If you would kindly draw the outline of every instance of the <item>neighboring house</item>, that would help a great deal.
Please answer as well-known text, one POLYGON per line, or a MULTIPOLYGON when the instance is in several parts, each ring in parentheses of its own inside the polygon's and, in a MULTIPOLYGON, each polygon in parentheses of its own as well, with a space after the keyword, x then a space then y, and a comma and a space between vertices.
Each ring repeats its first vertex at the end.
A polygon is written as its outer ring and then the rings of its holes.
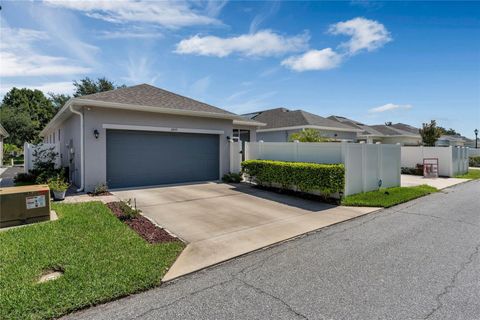
POLYGON ((229 144, 234 135, 234 130, 248 136, 250 140, 255 141, 255 129, 263 124, 210 105, 167 91, 145 84, 134 86, 70 99, 42 131, 41 135, 46 143, 59 143, 62 165, 69 168, 70 176, 73 183, 86 191, 92 191, 96 185, 107 183, 110 188, 132 187, 198 181, 216 180, 229 171, 230 151, 229 144))
POLYGON ((0 123, 0 166, 4 165, 3 164, 3 142, 4 138, 8 137, 9 136, 7 132, 0 123))
POLYGON ((261 140, 267 142, 285 142, 289 141, 290 135, 305 129, 310 128, 319 130, 320 134, 325 137, 340 140, 356 141, 357 133, 361 132, 362 130, 348 126, 332 120, 301 110, 291 110, 284 108, 276 108, 243 115, 244 117, 267 124, 257 130, 257 141, 261 140))
POLYGON ((465 146, 466 142, 468 143, 467 138, 463 137, 459 135, 443 135, 436 141, 435 145, 438 146, 446 146, 444 147, 453 146, 465 146))
POLYGON ((386 144, 395 144, 399 143, 402 145, 420 145, 422 140, 419 133, 419 129, 409 125, 401 123, 385 125, 367 125, 354 120, 339 116, 331 116, 327 119, 333 120, 357 129, 363 130, 357 134, 357 141, 364 141, 368 143, 376 143, 378 142, 386 144))

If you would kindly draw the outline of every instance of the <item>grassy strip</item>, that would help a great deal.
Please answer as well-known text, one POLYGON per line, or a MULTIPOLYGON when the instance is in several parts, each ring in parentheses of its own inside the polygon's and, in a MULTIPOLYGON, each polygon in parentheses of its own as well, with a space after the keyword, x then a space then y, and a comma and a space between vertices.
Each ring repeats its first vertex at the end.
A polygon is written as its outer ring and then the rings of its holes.
POLYGON ((57 317, 72 311, 110 300, 158 285, 162 277, 184 247, 181 242, 173 242, 150 245, 114 216, 107 207, 99 202, 77 204, 58 204, 53 207, 59 216, 59 220, 0 232, 0 319, 41 319, 57 317), (64 276, 52 281, 37 284, 38 279, 46 269, 64 269, 64 276))
POLYGON ((480 179, 480 170, 476 169, 469 169, 468 173, 462 175, 458 175, 454 177, 456 178, 469 179, 480 179))
POLYGON ((389 207, 412 200, 419 197, 439 191, 435 188, 427 185, 419 185, 421 186, 409 187, 396 187, 383 189, 376 191, 361 193, 348 196, 342 199, 342 205, 351 206, 381 207, 389 207))

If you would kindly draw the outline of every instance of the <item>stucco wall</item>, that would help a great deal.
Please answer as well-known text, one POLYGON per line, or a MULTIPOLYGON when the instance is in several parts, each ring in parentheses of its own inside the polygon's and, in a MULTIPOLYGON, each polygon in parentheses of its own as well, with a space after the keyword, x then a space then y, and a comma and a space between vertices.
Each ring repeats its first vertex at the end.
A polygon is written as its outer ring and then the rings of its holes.
MULTIPOLYGON (((291 134, 301 131, 301 129, 297 129, 295 130, 268 131, 266 132, 257 132, 257 141, 263 140, 265 142, 288 142, 291 134)), ((334 139, 343 140, 351 140, 356 141, 356 133, 354 132, 330 131, 326 130, 320 130, 320 134, 325 137, 334 139)))
POLYGON ((229 148, 227 136, 232 136, 232 121, 230 120, 171 115, 154 113, 132 111, 126 110, 115 110, 103 108, 94 108, 84 107, 85 125, 85 185, 86 191, 91 191, 97 184, 106 182, 106 129, 103 128, 103 124, 135 125, 140 126, 150 126, 174 128, 204 129, 211 130, 223 130, 225 133, 220 135, 220 176, 229 171, 229 148), (96 128, 100 132, 99 138, 95 139, 93 133, 96 128))

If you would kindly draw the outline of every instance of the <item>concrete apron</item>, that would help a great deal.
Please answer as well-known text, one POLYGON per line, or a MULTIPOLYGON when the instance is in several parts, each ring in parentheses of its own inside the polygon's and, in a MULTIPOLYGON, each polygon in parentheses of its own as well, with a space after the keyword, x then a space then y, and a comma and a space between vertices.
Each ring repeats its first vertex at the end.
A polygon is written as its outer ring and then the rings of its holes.
POLYGON ((228 260, 265 247, 288 240, 306 233, 325 227, 361 216, 381 209, 382 208, 350 207, 339 206, 324 210, 321 214, 315 213, 310 213, 254 227, 233 232, 215 237, 189 243, 169 270, 162 280, 164 282, 169 281, 184 275, 221 263, 228 260))

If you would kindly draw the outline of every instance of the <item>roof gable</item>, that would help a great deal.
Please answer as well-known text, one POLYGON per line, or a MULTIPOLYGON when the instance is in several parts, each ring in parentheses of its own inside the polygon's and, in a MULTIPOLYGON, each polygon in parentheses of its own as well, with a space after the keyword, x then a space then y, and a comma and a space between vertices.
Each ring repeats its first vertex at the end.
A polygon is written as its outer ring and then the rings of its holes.
POLYGON ((256 121, 262 122, 267 124, 262 130, 268 129, 283 128, 305 126, 315 126, 329 128, 332 130, 337 130, 350 131, 354 132, 358 130, 339 122, 316 115, 302 110, 291 110, 284 108, 275 108, 245 115, 256 121))
POLYGON ((76 99, 98 101, 123 104, 136 105, 191 111, 209 112, 213 113, 234 115, 233 113, 193 99, 183 96, 146 84, 141 84, 139 85, 87 95, 76 98, 76 99))

